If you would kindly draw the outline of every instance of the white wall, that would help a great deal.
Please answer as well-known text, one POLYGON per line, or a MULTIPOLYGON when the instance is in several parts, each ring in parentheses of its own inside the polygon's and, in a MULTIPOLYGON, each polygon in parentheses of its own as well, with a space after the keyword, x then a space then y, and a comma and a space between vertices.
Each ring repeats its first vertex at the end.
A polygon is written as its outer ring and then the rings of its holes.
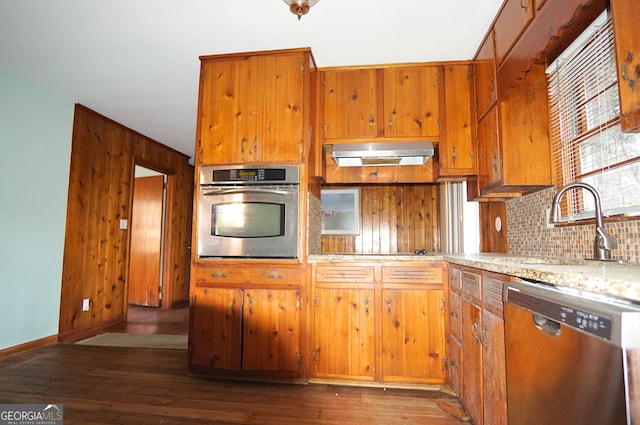
POLYGON ((0 349, 9 347, 57 334, 60 303, 61 277, 74 103, 59 97, 0 69, 0 324, 0 349))

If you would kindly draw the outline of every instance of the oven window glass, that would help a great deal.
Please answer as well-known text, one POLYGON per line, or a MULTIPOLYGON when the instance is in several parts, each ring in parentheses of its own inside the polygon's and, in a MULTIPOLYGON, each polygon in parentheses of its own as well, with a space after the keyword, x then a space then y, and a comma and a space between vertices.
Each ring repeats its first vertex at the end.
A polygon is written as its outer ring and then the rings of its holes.
POLYGON ((284 236, 285 227, 285 204, 258 202, 244 202, 242 203, 229 203, 212 205, 212 223, 211 232, 212 236, 243 238, 258 238, 284 236))

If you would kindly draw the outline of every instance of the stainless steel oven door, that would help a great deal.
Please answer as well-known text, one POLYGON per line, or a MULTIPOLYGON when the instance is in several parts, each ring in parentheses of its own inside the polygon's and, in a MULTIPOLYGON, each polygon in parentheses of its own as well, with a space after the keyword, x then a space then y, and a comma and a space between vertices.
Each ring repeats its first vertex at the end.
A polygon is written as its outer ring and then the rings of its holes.
POLYGON ((244 185, 242 186, 210 186, 201 188, 198 205, 198 257, 267 258, 298 258, 298 209, 299 185, 244 185))

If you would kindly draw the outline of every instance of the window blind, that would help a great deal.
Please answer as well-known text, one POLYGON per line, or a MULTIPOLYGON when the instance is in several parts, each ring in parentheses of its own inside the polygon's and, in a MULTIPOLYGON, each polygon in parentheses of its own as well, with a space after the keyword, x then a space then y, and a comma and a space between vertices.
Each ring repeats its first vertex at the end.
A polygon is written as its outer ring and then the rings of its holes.
MULTIPOLYGON (((600 192, 604 215, 625 214, 636 214, 640 212, 640 134, 621 132, 613 26, 610 16, 605 12, 557 59, 547 69, 552 166, 555 183, 560 187, 578 181, 590 184, 600 192)), ((566 221, 594 217, 595 203, 591 194, 584 194, 582 189, 575 189, 565 195, 562 214, 566 221)))

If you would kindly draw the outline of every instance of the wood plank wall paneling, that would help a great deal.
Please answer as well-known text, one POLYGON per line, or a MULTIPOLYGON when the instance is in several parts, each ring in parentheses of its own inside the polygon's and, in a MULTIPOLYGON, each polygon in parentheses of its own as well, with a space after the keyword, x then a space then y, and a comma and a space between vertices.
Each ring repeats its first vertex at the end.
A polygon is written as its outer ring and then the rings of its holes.
POLYGON ((361 186, 361 232, 359 236, 322 236, 322 252, 361 253, 404 253, 426 248, 430 251, 440 251, 439 220, 439 193, 437 185, 423 184, 415 185, 381 185, 361 186))
POLYGON ((479 202, 480 231, 480 252, 487 252, 508 253, 508 248, 506 217, 506 204, 503 202, 479 202), (501 224, 501 231, 496 231, 496 218, 500 216, 501 224))
POLYGON ((159 171, 168 175, 164 269, 164 306, 169 307, 175 302, 188 299, 188 260, 189 256, 191 208, 193 192, 193 168, 188 162, 188 157, 96 113, 81 105, 76 105, 74 117, 62 278, 59 331, 61 341, 67 335, 78 335, 84 329, 93 329, 124 318, 126 311, 126 280, 128 272, 128 230, 120 230, 120 219, 130 220, 133 182, 133 170, 136 163, 159 171), (90 312, 82 312, 82 301, 87 297, 90 301, 90 312))

